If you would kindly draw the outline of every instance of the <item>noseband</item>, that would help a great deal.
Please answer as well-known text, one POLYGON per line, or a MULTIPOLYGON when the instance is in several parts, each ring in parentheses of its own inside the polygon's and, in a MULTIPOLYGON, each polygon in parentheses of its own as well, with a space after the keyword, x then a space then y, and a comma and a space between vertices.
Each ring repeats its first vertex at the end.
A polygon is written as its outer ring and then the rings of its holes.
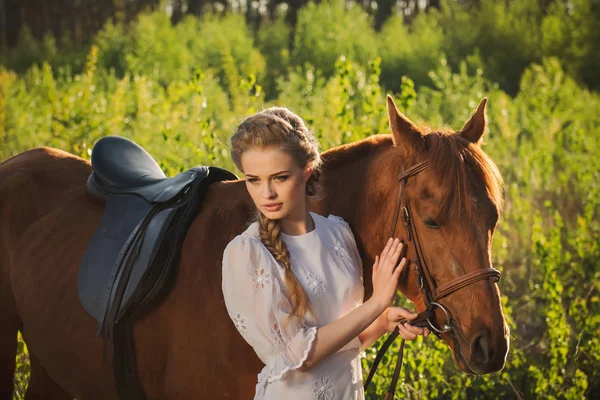
MULTIPOLYGON (((414 326, 425 328, 429 326, 438 338, 443 333, 454 334, 451 315, 448 309, 441 304, 440 300, 452 293, 481 280, 490 279, 494 282, 498 281, 501 275, 499 271, 493 268, 486 268, 471 272, 443 284, 438 287, 433 279, 425 260, 412 214, 409 200, 403 193, 409 179, 421 172, 430 166, 429 162, 425 161, 413 166, 406 171, 402 168, 398 176, 399 190, 390 237, 394 237, 398 220, 402 211, 402 218, 408 242, 413 244, 416 256, 414 260, 408 260, 410 265, 414 265, 419 284, 419 289, 427 309, 411 321, 401 319, 400 323, 407 322, 414 326), (434 307, 440 308, 446 319, 445 323, 440 327, 434 323, 435 318, 434 307)), ((365 391, 370 383, 381 360, 387 349, 399 334, 399 328, 395 327, 379 350, 364 386, 365 391)), ((402 362, 404 343, 404 338, 400 345, 398 357, 392 380, 388 389, 385 399, 393 399, 399 375, 402 362)))

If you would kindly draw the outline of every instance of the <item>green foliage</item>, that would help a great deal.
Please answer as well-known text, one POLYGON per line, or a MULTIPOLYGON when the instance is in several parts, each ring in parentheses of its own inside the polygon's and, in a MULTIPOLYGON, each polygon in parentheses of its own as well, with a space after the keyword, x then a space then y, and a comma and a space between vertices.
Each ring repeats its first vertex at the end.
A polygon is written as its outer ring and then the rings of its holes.
POLYGON ((209 71, 231 97, 236 97, 240 79, 252 75, 262 79, 265 72, 265 60, 259 51, 255 49, 243 16, 231 14, 220 16, 208 14, 201 21, 191 16, 173 27, 168 16, 160 11, 149 14, 140 14, 129 29, 109 22, 97 36, 95 42, 100 50, 100 65, 107 70, 114 69, 116 76, 122 77, 126 74, 144 75, 153 79, 163 86, 170 84, 173 80, 188 80, 193 77, 197 70, 209 71))
POLYGON ((381 83, 387 88, 394 91, 400 88, 400 76, 405 75, 409 76, 418 86, 425 85, 431 86, 431 80, 428 73, 437 67, 442 50, 443 33, 439 26, 437 14, 433 13, 419 15, 413 22, 409 29, 400 17, 396 16, 391 17, 384 25, 379 35, 379 54, 382 59, 381 83))
MULTIPOLYGON (((35 54, 29 58, 48 58, 19 74, 0 67, 0 161, 34 146, 53 146, 87 158, 96 139, 112 133, 129 137, 148 149, 169 176, 200 163, 235 169, 229 159, 228 138, 242 118, 269 105, 285 105, 303 117, 316 134, 323 149, 388 131, 385 103, 386 87, 393 87, 399 109, 416 122, 459 131, 483 97, 488 97, 488 129, 483 148, 497 163, 505 180, 505 208, 493 242, 493 264, 504 273, 500 285, 503 307, 511 333, 511 348, 505 369, 495 374, 479 377, 458 373, 448 348, 434 337, 407 343, 398 398, 593 398, 600 389, 600 220, 600 96, 583 88, 571 75, 588 61, 584 39, 594 36, 583 20, 584 12, 595 12, 577 0, 570 12, 555 4, 543 20, 531 7, 532 2, 485 2, 471 14, 448 4, 439 14, 419 16, 408 30, 392 18, 383 29, 377 46, 366 15, 356 7, 345 10, 340 1, 311 5, 301 11, 291 56, 284 37, 292 33, 281 20, 262 25, 255 48, 241 16, 208 16, 201 20, 189 18, 174 27, 158 13, 140 15, 130 28, 108 23, 80 62, 54 64, 63 55, 48 44, 23 44, 22 54, 35 54), (554 57, 527 50, 541 43, 554 57), (445 33, 450 22, 463 28, 447 37, 445 33), (569 27, 581 30, 569 39, 562 21, 569 27), (545 27, 539 37, 526 23, 545 27), (515 63, 505 55, 514 46, 515 63), (560 61, 573 56, 574 65, 560 61), (514 28, 505 19, 515 18, 514 28)), ((386 356, 367 399, 381 398, 391 375, 396 343, 386 356)), ((26 346, 19 344, 16 396, 21 396, 28 376, 26 346)), ((362 361, 365 375, 374 357, 376 347, 366 350, 362 361)), ((399 296, 396 304, 411 306, 399 296)))
POLYGON ((542 22, 542 43, 544 54, 556 56, 565 61, 566 68, 574 77, 578 77, 592 88, 597 90, 600 86, 597 76, 597 67, 600 63, 600 55, 597 50, 597 44, 600 39, 600 32, 595 21, 600 17, 600 3, 596 1, 581 0, 566 2, 555 1, 550 4, 549 11, 542 22))
POLYGON ((287 73, 290 61, 289 43, 291 30, 282 17, 276 20, 265 24, 260 30, 258 34, 257 46, 261 53, 265 58, 268 72, 266 75, 264 84, 266 93, 269 98, 274 98, 277 93, 277 81, 287 73))
POLYGON ((213 70, 215 75, 219 80, 222 86, 233 98, 237 93, 240 79, 252 75, 262 81, 265 71, 265 60, 259 51, 255 49, 251 34, 248 30, 243 15, 229 14, 223 17, 214 16, 209 14, 199 21, 189 17, 185 22, 188 26, 198 26, 194 35, 187 35, 184 31, 180 31, 180 37, 188 38, 190 51, 199 61, 198 67, 213 70))
POLYGON ((327 77, 332 76, 335 72, 335 61, 341 56, 355 61, 364 67, 368 65, 368 61, 374 59, 377 55, 377 45, 371 19, 358 5, 351 3, 346 4, 343 0, 327 0, 317 4, 311 2, 300 10, 294 39, 294 49, 292 55, 292 63, 297 66, 302 66, 308 63, 313 65, 327 77))
POLYGON ((15 369, 13 400, 24 400, 28 382, 30 378, 30 373, 29 352, 20 332, 19 331, 17 339, 17 353, 15 369))
POLYGON ((520 76, 524 69, 532 62, 539 61, 541 57, 541 38, 539 26, 543 17, 537 0, 524 0, 507 2, 490 0, 482 0, 479 7, 468 10, 461 7, 457 2, 449 1, 444 2, 440 22, 444 32, 444 49, 452 66, 456 66, 476 49, 481 55, 488 79, 499 83, 502 88, 512 94, 516 93, 520 76))

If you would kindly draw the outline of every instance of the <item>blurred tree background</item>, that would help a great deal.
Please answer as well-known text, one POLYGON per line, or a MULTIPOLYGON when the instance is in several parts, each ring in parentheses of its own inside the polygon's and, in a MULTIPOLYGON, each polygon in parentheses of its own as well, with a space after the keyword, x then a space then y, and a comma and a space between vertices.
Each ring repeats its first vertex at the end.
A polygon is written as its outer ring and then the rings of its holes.
MULTIPOLYGON (((272 104, 287 106, 305 118, 325 149, 386 131, 385 93, 393 93, 402 111, 412 119, 439 128, 459 129, 483 96, 488 97, 489 129, 483 147, 499 166, 505 179, 506 208, 494 238, 493 263, 504 275, 499 287, 511 332, 511 350, 504 371, 478 378, 458 372, 446 347, 433 337, 408 344, 397 397, 408 398, 486 399, 497 398, 591 399, 600 396, 600 159, 599 149, 600 127, 600 2, 596 0, 380 0, 369 1, 237 0, 0 0, 0 161, 34 146, 50 145, 87 158, 96 139, 113 133, 131 138, 146 148, 170 176, 198 164, 211 164, 233 169, 226 140, 243 117, 272 104)), ((22 399, 28 377, 27 347, 20 338, 14 399, 22 399)), ((381 398, 392 370, 382 369, 367 399, 381 398)), ((374 357, 376 346, 364 353, 363 365, 366 372, 374 357)))

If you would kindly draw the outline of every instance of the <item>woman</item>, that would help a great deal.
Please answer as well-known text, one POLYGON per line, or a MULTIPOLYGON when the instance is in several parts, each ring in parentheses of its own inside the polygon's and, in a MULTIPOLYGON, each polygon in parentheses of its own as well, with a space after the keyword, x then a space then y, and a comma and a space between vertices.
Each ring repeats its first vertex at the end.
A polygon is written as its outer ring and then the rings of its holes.
MULTIPOLYGON (((320 162, 317 142, 301 118, 284 108, 269 108, 244 120, 231 138, 231 153, 234 163, 245 175, 246 187, 257 208, 257 219, 244 232, 233 239, 224 250, 222 288, 228 312, 240 334, 253 348, 265 365, 258 377, 255 399, 364 399, 359 351, 372 344, 385 333, 394 329, 401 318, 413 319, 418 315, 399 307, 390 307, 395 295, 398 279, 406 263, 404 258, 397 264, 403 247, 399 240, 390 238, 373 267, 373 296, 363 304, 362 264, 351 229, 342 218, 332 215, 326 218, 307 210, 307 196, 318 196, 318 181, 320 162)), ((413 339, 419 334, 429 334, 426 330, 406 325, 399 325, 402 338, 413 339)))

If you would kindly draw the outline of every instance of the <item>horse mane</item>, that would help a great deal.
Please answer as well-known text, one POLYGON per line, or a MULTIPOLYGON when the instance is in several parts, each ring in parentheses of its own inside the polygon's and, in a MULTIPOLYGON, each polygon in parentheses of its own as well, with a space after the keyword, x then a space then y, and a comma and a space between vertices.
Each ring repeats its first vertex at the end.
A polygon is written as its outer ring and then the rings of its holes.
POLYGON ((443 190, 441 192, 441 200, 445 207, 454 206, 460 213, 464 209, 461 206, 464 201, 464 208, 469 219, 473 218, 473 200, 469 193, 469 172, 473 172, 483 183, 489 197, 500 213, 503 207, 503 196, 502 192, 503 180, 498 168, 489 156, 482 150, 480 146, 472 143, 460 135, 448 130, 434 131, 423 127, 426 152, 426 159, 431 163, 432 171, 443 190))
MULTIPOLYGON (((441 202, 445 208, 454 209, 461 213, 466 212, 467 218, 471 219, 473 215, 473 200, 470 194, 469 177, 470 171, 482 181, 489 197, 500 213, 503 208, 502 177, 498 168, 489 156, 482 150, 480 146, 472 143, 460 135, 450 130, 433 130, 427 127, 419 127, 424 134, 423 139, 425 159, 430 162, 431 170, 440 189, 439 193, 441 202)), ((322 153, 324 170, 330 165, 341 163, 357 162, 364 159, 370 153, 381 146, 393 146, 392 136, 388 134, 381 134, 371 136, 359 141, 332 148, 322 153)), ((398 158, 388 154, 377 167, 380 174, 390 174, 398 170, 394 165, 398 158)))

